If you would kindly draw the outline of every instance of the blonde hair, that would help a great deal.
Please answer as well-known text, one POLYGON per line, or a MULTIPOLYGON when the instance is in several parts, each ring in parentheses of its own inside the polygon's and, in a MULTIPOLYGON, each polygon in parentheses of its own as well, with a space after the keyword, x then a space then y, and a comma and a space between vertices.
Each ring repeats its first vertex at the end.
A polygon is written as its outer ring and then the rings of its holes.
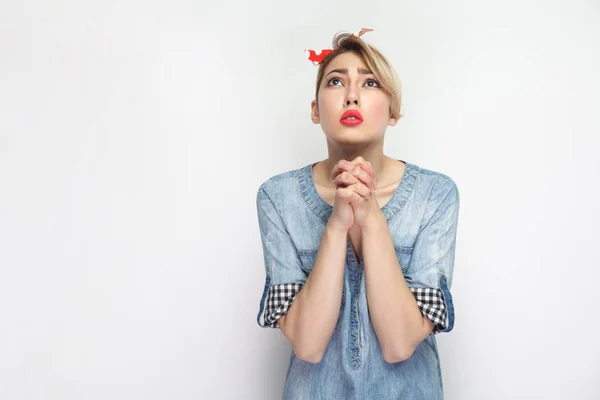
POLYGON ((359 37, 352 35, 352 33, 339 33, 334 36, 333 43, 333 51, 326 56, 319 65, 317 74, 315 100, 318 107, 318 95, 325 71, 327 67, 335 57, 343 53, 349 52, 353 52, 363 59, 364 62, 373 73, 383 89, 388 95, 390 106, 390 116, 399 120, 403 115, 401 112, 402 101, 401 90, 401 84, 394 69, 388 59, 375 47, 366 43, 359 37))

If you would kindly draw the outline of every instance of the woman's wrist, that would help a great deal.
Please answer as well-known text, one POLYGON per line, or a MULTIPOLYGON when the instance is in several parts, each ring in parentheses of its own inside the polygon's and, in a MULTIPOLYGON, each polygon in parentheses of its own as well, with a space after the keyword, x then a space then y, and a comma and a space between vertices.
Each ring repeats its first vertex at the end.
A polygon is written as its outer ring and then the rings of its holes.
POLYGON ((327 224, 325 229, 326 233, 330 233, 334 235, 335 236, 343 236, 345 237, 348 233, 349 229, 333 222, 329 221, 327 224))

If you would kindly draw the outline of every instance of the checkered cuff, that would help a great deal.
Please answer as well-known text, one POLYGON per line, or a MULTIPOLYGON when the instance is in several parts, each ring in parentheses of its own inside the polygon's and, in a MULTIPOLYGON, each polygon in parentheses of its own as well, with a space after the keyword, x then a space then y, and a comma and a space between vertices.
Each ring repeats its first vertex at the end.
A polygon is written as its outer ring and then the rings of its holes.
POLYGON ((448 327, 449 322, 448 319, 448 314, 443 294, 440 289, 430 288, 415 288, 411 287, 410 289, 416 299, 418 307, 423 315, 433 321, 435 325, 432 333, 434 334, 439 333, 448 327))
POLYGON ((271 286, 269 289, 265 305, 264 318, 262 325, 264 327, 278 328, 277 321, 280 317, 286 314, 296 296, 300 291, 303 285, 302 283, 295 283, 291 284, 279 284, 271 286))

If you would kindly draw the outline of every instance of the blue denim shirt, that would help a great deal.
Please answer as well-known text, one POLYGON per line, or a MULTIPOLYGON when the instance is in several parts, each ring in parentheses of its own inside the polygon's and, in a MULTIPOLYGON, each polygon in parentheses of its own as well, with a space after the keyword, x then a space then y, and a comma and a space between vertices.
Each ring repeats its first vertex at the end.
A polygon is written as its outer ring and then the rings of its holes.
MULTIPOLYGON (((394 363, 386 362, 369 317, 363 270, 365 261, 358 262, 348 236, 341 308, 336 327, 320 362, 311 363, 298 358, 292 349, 283 394, 283 400, 327 399, 428 400, 443 399, 442 377, 435 334, 452 330, 454 322, 454 308, 450 291, 453 273, 459 205, 459 193, 455 182, 446 175, 405 162, 406 168, 400 183, 390 200, 382 208, 392 236, 398 260, 407 283, 414 295, 421 313, 436 323, 433 332, 419 344, 409 359, 394 363)), ((257 321, 260 327, 278 328, 277 319, 286 313, 312 269, 323 233, 333 208, 320 197, 313 183, 312 163, 301 168, 276 175, 265 181, 258 190, 256 201, 263 250, 266 279, 259 307, 257 321)))

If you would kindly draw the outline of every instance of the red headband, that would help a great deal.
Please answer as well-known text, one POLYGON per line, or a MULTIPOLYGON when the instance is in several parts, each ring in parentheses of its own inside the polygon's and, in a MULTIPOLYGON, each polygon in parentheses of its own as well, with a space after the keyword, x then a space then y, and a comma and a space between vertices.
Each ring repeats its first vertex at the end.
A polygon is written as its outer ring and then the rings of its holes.
MULTIPOLYGON (((333 51, 333 49, 322 49, 318 55, 315 50, 304 49, 308 58, 315 66, 320 64, 327 55, 333 51)), ((354 36, 360 37, 365 33, 374 30, 367 28, 362 28, 361 30, 352 34, 354 36)))

